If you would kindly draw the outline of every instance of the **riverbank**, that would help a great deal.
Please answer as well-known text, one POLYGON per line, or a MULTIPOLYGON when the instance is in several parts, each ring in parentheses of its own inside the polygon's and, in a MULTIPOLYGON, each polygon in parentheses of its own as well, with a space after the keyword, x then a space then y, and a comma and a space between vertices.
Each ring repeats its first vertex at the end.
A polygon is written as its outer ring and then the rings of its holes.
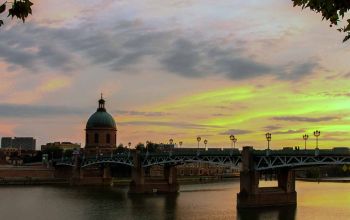
POLYGON ((68 180, 61 178, 56 178, 54 174, 54 169, 41 166, 20 166, 4 165, 0 167, 0 185, 46 185, 69 184, 68 180))

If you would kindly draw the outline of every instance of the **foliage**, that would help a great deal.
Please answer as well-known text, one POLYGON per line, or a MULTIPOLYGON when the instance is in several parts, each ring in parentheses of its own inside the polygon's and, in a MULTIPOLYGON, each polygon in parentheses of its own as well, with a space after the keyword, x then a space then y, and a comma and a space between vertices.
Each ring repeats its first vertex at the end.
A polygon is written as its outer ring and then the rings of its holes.
POLYGON ((60 148, 56 146, 51 146, 53 147, 49 147, 42 151, 43 154, 48 154, 49 159, 57 159, 61 158, 63 153, 63 149, 60 148))
MULTIPOLYGON (((12 16, 11 17, 12 19, 15 17, 22 20, 24 23, 29 14, 32 14, 32 11, 31 6, 34 4, 29 0, 15 0, 12 2, 5 1, 1 6, 0 4, 0 14, 5 13, 8 5, 11 7, 8 10, 8 17, 12 16)), ((4 24, 3 20, 0 20, 0 26, 2 26, 4 24)))
POLYGON ((138 143, 135 148, 137 150, 142 151, 140 152, 145 151, 145 149, 146 149, 144 144, 142 143, 138 143))
POLYGON ((26 163, 42 162, 42 153, 43 152, 39 151, 33 156, 34 157, 27 155, 23 157, 23 162, 26 163))
POLYGON ((68 149, 64 151, 64 157, 70 158, 74 155, 73 154, 74 151, 70 149, 68 149))
POLYGON ((122 153, 128 151, 127 147, 123 147, 125 146, 123 144, 119 144, 117 147, 116 151, 114 152, 117 153, 122 153))
POLYGON ((344 19, 345 15, 350 9, 350 1, 348 0, 292 0, 293 2, 293 6, 301 6, 303 10, 305 8, 309 8, 317 13, 321 13, 324 19, 328 20, 330 23, 331 28, 333 25, 338 26, 339 22, 347 22, 347 24, 343 27, 338 28, 337 31, 347 33, 347 35, 343 40, 343 42, 347 41, 350 37, 350 19, 344 19))

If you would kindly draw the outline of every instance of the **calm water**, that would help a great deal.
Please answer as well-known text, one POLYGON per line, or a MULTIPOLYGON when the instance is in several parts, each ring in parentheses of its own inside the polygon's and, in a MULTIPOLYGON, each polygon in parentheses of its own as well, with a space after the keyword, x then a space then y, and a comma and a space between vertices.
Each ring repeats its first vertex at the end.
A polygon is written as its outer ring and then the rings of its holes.
POLYGON ((80 188, 39 186, 23 187, 0 187, 0 219, 13 220, 23 219, 34 220, 48 219, 53 220, 89 220, 144 219, 233 219, 247 219, 251 220, 258 219, 277 219, 284 220, 295 219, 320 220, 325 219, 350 220, 350 183, 321 183, 297 182, 298 206, 296 210, 284 209, 278 209, 258 210, 241 213, 236 212, 236 194, 239 188, 239 182, 225 182, 196 185, 186 185, 181 187, 181 192, 177 195, 170 196, 164 195, 132 196, 128 196, 126 188, 80 188))

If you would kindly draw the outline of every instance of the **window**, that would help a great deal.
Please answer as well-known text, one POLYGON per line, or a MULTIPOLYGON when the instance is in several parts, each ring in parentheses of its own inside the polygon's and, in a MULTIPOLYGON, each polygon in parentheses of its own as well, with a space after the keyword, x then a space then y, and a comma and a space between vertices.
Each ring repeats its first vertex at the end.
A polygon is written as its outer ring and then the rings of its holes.
POLYGON ((106 141, 109 145, 110 141, 110 134, 107 134, 106 137, 106 141))
POLYGON ((89 137, 87 133, 86 134, 86 144, 90 143, 89 142, 89 137))
POLYGON ((99 137, 98 133, 95 133, 94 137, 94 141, 95 143, 99 143, 99 137))

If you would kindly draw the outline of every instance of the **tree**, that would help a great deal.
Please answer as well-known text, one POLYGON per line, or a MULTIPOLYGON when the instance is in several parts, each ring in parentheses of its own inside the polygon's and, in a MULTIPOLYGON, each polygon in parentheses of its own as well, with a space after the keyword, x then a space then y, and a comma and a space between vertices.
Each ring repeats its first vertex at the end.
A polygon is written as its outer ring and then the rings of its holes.
POLYGON ((310 10, 314 11, 317 13, 321 13, 323 17, 322 19, 327 19, 330 23, 330 27, 334 26, 338 26, 340 22, 346 22, 345 26, 336 29, 340 32, 348 33, 347 34, 343 40, 343 42, 347 41, 350 37, 350 18, 348 19, 344 18, 346 13, 350 10, 350 1, 348 0, 292 0, 293 2, 293 6, 301 6, 303 10, 305 8, 310 8, 310 10))
POLYGON ((46 148, 41 152, 44 154, 48 154, 50 160, 51 159, 56 159, 61 158, 63 153, 63 149, 55 146, 54 146, 46 148))
POLYGON ((137 150, 141 151, 142 152, 146 150, 144 149, 146 149, 144 144, 142 143, 138 143, 135 148, 137 150))
MULTIPOLYGON (((24 23, 29 14, 32 14, 32 11, 31 6, 34 4, 29 0, 13 0, 13 2, 10 2, 6 1, 1 5, 0 6, 0 14, 4 13, 8 7, 9 5, 8 13, 8 17, 12 16, 11 17, 12 19, 15 17, 22 20, 24 23)), ((0 25, 1 27, 4 23, 3 20, 0 20, 0 25)))

